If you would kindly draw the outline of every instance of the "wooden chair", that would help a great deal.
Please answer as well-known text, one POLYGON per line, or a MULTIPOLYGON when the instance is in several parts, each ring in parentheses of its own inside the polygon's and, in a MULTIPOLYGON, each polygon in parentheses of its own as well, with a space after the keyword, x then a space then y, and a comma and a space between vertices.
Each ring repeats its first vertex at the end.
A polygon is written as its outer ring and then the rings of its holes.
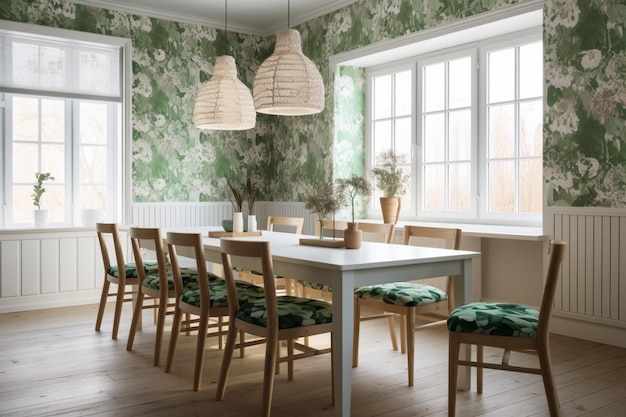
MULTIPOLYGON (((279 226, 284 229, 292 229, 295 234, 301 234, 302 232, 304 222, 304 218, 294 217, 285 217, 269 216, 267 223, 267 231, 274 231, 274 226, 279 226)), ((262 287, 263 283, 262 273, 241 268, 237 270, 240 279, 262 287)), ((295 282, 292 278, 286 277, 280 277, 276 276, 276 287, 279 288, 284 289, 286 295, 294 295, 296 290, 294 286, 295 282)))
MULTIPOLYGON (((169 373, 172 368, 179 332, 190 330, 190 328, 181 328, 183 314, 191 314, 199 317, 198 326, 192 329, 198 331, 195 359, 193 390, 197 391, 200 389, 206 340, 209 335, 221 337, 225 332, 221 331, 224 325, 223 318, 229 316, 228 304, 233 298, 227 298, 226 284, 224 280, 207 272, 207 267, 201 233, 185 233, 167 232, 167 239, 168 250, 171 259, 176 298, 170 341, 165 372, 169 373), (196 258, 197 277, 207 277, 207 279, 199 279, 195 282, 184 281, 178 257, 179 250, 187 257, 196 258), (211 323, 209 318, 218 318, 217 323, 211 323), (216 332, 209 333, 208 328, 217 328, 216 332)), ((264 293, 263 288, 244 282, 237 282, 236 291, 233 296, 243 303, 262 297, 264 293)), ((241 348, 244 346, 242 333, 241 348)))
POLYGON ((272 258, 269 241, 250 241, 221 239, 222 261, 224 268, 229 300, 237 299, 231 257, 245 257, 248 263, 251 257, 256 264, 261 263, 259 270, 263 271, 265 297, 245 305, 233 301, 229 305, 230 314, 228 334, 218 384, 216 398, 219 401, 223 400, 234 348, 236 336, 238 330, 265 338, 267 342, 263 382, 262 417, 269 417, 271 408, 275 375, 274 374, 279 359, 278 355, 279 341, 286 340, 288 348, 287 356, 289 380, 293 380, 293 362, 300 355, 294 355, 294 340, 300 337, 332 332, 332 306, 322 301, 302 298, 276 295, 272 258), (278 315, 278 308, 282 311, 289 311, 288 315, 278 315))
POLYGON ((159 228, 147 228, 131 227, 129 233, 138 273, 138 278, 141 283, 138 287, 137 296, 127 343, 127 351, 132 351, 135 335, 140 323, 141 314, 144 309, 156 309, 156 334, 153 366, 159 366, 165 319, 168 312, 168 307, 173 307, 173 300, 176 295, 172 273, 168 271, 162 236, 159 228), (144 267, 142 248, 146 247, 141 242, 149 241, 157 264, 151 263, 151 267, 144 267), (144 305, 145 297, 158 301, 151 305, 144 305))
POLYGON ((115 297, 115 307, 112 334, 112 339, 117 339, 121 316, 123 303, 132 301, 133 290, 127 290, 125 286, 132 285, 137 285, 140 283, 135 263, 125 263, 123 250, 119 235, 118 225, 114 223, 96 223, 96 230, 103 260, 104 268, 104 279, 95 328, 96 331, 100 331, 105 308, 107 304, 108 297, 115 297), (107 240, 112 240, 113 248, 116 262, 112 264, 107 244, 107 240), (117 284, 117 291, 110 293, 110 283, 117 284))
MULTIPOLYGON (((364 307, 383 312, 379 317, 385 317, 387 313, 393 313, 401 316, 401 327, 400 325, 402 350, 407 352, 408 370, 408 386, 413 386, 414 378, 415 314, 426 314, 435 312, 443 306, 449 314, 453 308, 453 298, 454 290, 452 277, 447 277, 446 291, 423 283, 403 282, 396 282, 387 284, 366 286, 358 288, 355 292, 355 304, 353 358, 353 367, 358 366, 358 350, 360 327, 360 310, 364 307)), ((418 226, 405 226, 403 241, 405 245, 411 244, 411 237, 421 237, 446 242, 454 249, 459 249, 461 237, 461 229, 424 227, 418 226)))
POLYGON ((506 303, 496 303, 478 302, 464 305, 454 310, 447 320, 449 332, 449 404, 448 413, 449 417, 455 417, 458 366, 471 366, 477 368, 477 393, 483 393, 483 368, 538 374, 542 376, 550 414, 552 417, 559 416, 559 402, 551 362, 549 343, 549 324, 566 243, 553 241, 550 245, 550 256, 540 311, 522 305, 506 303), (509 364, 511 350, 538 355, 539 368, 509 364), (483 362, 483 346, 505 349, 501 363, 483 362), (476 361, 466 360, 459 360, 460 344, 477 345, 476 361))

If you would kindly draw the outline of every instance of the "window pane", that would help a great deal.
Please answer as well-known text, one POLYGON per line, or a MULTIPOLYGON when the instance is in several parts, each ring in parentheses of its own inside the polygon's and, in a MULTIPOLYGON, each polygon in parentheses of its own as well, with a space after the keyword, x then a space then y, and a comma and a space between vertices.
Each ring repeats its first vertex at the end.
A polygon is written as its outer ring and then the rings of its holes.
POLYGON ((441 63, 424 66, 423 71, 424 111, 427 112, 442 110, 445 108, 445 63, 441 63))
POLYGON ((64 143, 65 139, 65 105, 64 100, 41 99, 41 108, 42 118, 41 122, 42 128, 42 141, 64 143))
POLYGON ((515 99, 515 48, 511 48, 503 50, 492 52, 488 54, 488 77, 489 103, 493 103, 515 99))
POLYGON ((41 163, 41 172, 50 172, 55 179, 56 183, 65 183, 65 147, 62 143, 61 145, 41 145, 42 152, 41 163))
POLYGON ((437 164, 435 165, 426 165, 424 168, 423 188, 424 192, 424 196, 423 203, 425 211, 441 211, 445 210, 445 197, 446 193, 444 164, 437 164))
MULTIPOLYGON (((34 223, 34 214, 33 212, 36 207, 33 204, 32 198, 31 196, 33 189, 31 185, 27 186, 18 185, 14 185, 12 197, 13 199, 13 223, 19 224, 24 223, 34 223)), ((34 175, 31 181, 34 181, 34 175)))
POLYGON ((39 153, 39 149, 37 144, 13 142, 13 165, 12 167, 13 183, 34 183, 35 179, 35 174, 38 170, 39 153))
POLYGON ((392 89, 392 80, 391 75, 387 75, 374 78, 374 113, 373 118, 378 119, 391 117, 391 109, 392 97, 391 93, 392 89))
POLYGON ((395 82, 395 116, 403 116, 411 114, 411 97, 413 89, 411 75, 411 71, 405 71, 396 73, 395 82))
POLYGON ((12 121, 13 127, 13 141, 39 141, 39 99, 20 97, 12 97, 13 113, 12 121))
POLYGON ((520 118, 520 145, 519 153, 520 157, 530 157, 534 156, 541 157, 543 153, 543 112, 541 99, 536 101, 521 103, 519 108, 520 118))
POLYGON ((527 45, 521 46, 519 50, 520 60, 519 58, 520 72, 520 98, 525 99, 523 98, 541 97, 543 93, 543 85, 544 81, 543 72, 543 45, 541 41, 527 45))
POLYGON ((424 118, 424 135, 423 139, 424 157, 424 162, 433 162, 444 161, 445 157, 445 119, 444 114, 440 114, 426 115, 424 118))
POLYGON ((385 121, 374 122, 374 156, 376 156, 382 152, 392 148, 391 135, 391 121, 387 120, 385 121))
POLYGON ((81 184, 105 184, 107 180, 107 153, 105 147, 85 146, 81 146, 80 155, 80 180, 81 184))
POLYGON ((449 203, 449 211, 463 212, 467 212, 471 211, 471 163, 456 163, 449 166, 449 195, 448 199, 449 203))
POLYGON ((449 117, 449 161, 471 160, 471 110, 458 111, 450 112, 449 117))
POLYGON ((514 105, 508 104, 509 105, 491 106, 488 109, 489 113, 488 148, 489 151, 488 158, 502 158, 515 156, 515 124, 514 105))
POLYGON ((107 124, 108 116, 108 105, 105 103, 81 102, 79 106, 80 124, 80 140, 81 144, 95 144, 106 145, 108 134, 107 124))
POLYGON ((466 58, 450 61, 449 64, 449 108, 452 109, 462 107, 467 107, 471 105, 471 61, 470 57, 464 57, 466 58))
POLYGON ((537 159, 535 160, 524 160, 520 161, 520 191, 519 212, 526 213, 541 213, 543 205, 542 197, 543 195, 542 188, 543 180, 542 159, 537 159))
POLYGON ((88 209, 106 209, 106 185, 81 185, 80 190, 80 206, 81 210, 88 209))
POLYGON ((46 192, 43 196, 41 201, 42 203, 42 209, 49 209, 48 220, 49 223, 61 223, 65 222, 65 189, 64 184, 60 184, 56 181, 46 184, 46 192))
POLYGON ((500 213, 511 213, 515 211, 515 166, 513 161, 489 162, 489 211, 500 213))
POLYGON ((399 118, 395 120, 395 150, 397 154, 403 154, 410 155, 411 153, 412 136, 411 133, 411 120, 410 116, 405 118, 399 118))

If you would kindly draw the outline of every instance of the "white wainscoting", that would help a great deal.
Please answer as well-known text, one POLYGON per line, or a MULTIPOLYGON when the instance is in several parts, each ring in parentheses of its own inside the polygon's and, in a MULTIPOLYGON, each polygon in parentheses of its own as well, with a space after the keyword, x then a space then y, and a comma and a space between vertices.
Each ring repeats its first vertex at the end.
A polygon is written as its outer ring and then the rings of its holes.
POLYGON ((556 239, 565 241, 568 245, 562 268, 562 274, 556 297, 553 324, 555 332, 580 337, 582 332, 589 339, 626 347, 626 210, 581 208, 563 208, 557 207, 548 209, 544 217, 544 229, 556 239))

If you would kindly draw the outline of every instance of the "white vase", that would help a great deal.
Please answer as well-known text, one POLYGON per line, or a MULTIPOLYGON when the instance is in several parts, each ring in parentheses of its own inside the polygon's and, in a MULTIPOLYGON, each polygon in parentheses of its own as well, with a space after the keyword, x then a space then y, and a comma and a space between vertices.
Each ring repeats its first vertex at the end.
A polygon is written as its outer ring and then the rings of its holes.
POLYGON ((35 227, 45 227, 47 223, 48 214, 48 210, 43 210, 39 209, 41 210, 34 210, 34 215, 35 227))
POLYGON ((243 232, 243 213, 241 212, 234 212, 233 217, 233 232, 235 233, 239 233, 243 232))
POLYGON ((95 227, 96 223, 104 221, 105 217, 105 211, 101 209, 84 209, 81 213, 81 222, 82 226, 89 227, 95 227))
POLYGON ((256 215, 248 215, 248 224, 247 231, 252 232, 257 230, 257 224, 256 215))

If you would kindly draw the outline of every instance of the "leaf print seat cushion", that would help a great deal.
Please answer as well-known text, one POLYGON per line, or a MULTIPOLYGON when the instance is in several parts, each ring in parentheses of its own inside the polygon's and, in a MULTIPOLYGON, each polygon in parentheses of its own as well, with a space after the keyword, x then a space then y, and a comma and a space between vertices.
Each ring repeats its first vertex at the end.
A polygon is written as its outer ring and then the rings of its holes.
POLYGON ((448 299, 448 295, 440 289, 429 285, 404 282, 396 282, 384 284, 360 287, 355 290, 355 295, 360 298, 381 301, 388 304, 403 306, 416 306, 430 304, 448 299))
MULTIPOLYGON (((221 278, 209 282, 210 302, 210 307, 214 308, 221 307, 228 307, 226 282, 221 278)), ((264 297, 264 288, 242 281, 236 281, 236 287, 240 305, 264 297)), ((200 306, 200 287, 196 285, 188 288, 181 294, 180 300, 185 303, 198 307, 200 306)))
MULTIPOLYGON (((124 265, 125 269, 125 278, 138 278, 137 267, 135 263, 127 263, 124 265)), ((119 269, 117 265, 111 265, 107 271, 108 274, 119 278, 119 269)), ((156 267, 156 262, 144 262, 144 271, 148 272, 149 268, 156 267)))
MULTIPOLYGON (((150 267, 146 267, 146 276, 142 284, 145 287, 150 289, 159 290, 160 288, 160 281, 158 271, 158 266, 155 265, 150 267)), ((185 268, 181 268, 181 276, 184 288, 186 288, 197 285, 197 272, 195 269, 185 268)), ((174 290, 174 281, 172 272, 167 271, 168 290, 174 290)), ((211 273, 207 273, 207 276, 210 282, 212 282, 221 279, 220 277, 211 273)))
POLYGON ((447 320, 448 331, 488 334, 502 336, 508 336, 526 338, 536 338, 539 313, 537 310, 522 305, 501 303, 475 302, 457 308, 452 312, 447 320))
MULTIPOLYGON (((328 303, 323 301, 312 299, 290 296, 278 296, 277 301, 279 325, 279 329, 285 329, 319 324, 332 323, 332 306, 328 303)), ((236 317, 242 320, 255 325, 266 327, 267 323, 267 311, 265 299, 260 299, 241 305, 236 317)))
POLYGON ((326 292, 332 292, 332 288, 330 285, 326 284, 321 284, 313 282, 301 280, 298 280, 298 283, 304 287, 305 287, 326 292))

